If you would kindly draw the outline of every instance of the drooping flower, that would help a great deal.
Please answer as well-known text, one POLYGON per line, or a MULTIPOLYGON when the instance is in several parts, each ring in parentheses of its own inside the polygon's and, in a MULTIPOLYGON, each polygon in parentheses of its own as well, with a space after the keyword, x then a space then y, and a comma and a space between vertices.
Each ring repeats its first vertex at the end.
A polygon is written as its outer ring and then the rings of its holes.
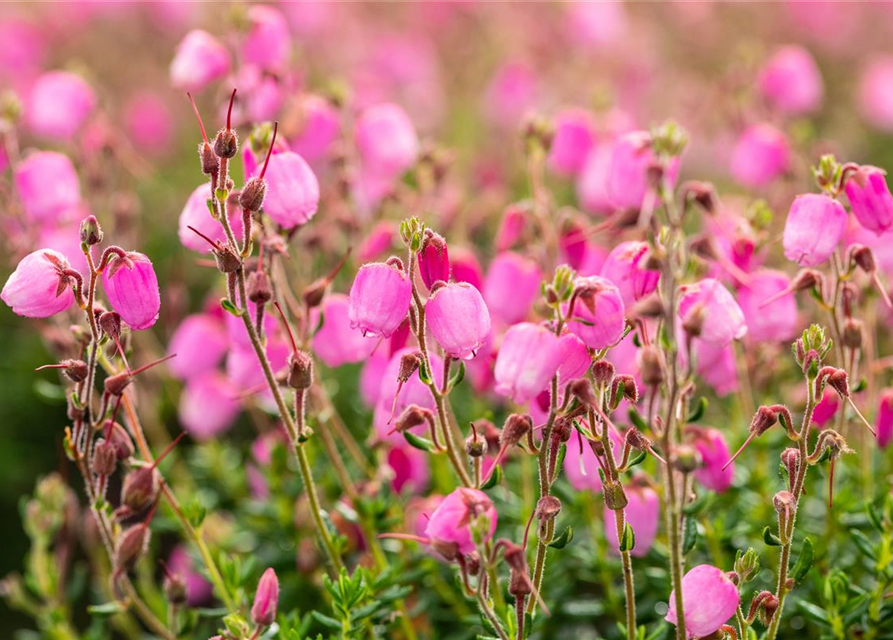
POLYGON ((65 310, 73 303, 74 297, 68 278, 61 273, 70 267, 67 259, 59 252, 48 249, 43 249, 31 253, 21 260, 3 287, 0 297, 17 315, 35 318, 45 318, 65 310))
POLYGON ((748 332, 743 312, 734 298, 721 282, 710 277, 693 284, 681 286, 678 312, 681 323, 690 327, 694 323, 699 324, 699 332, 695 335, 705 342, 714 343, 722 346, 742 337, 748 332))
POLYGON ((276 618, 276 614, 279 600, 279 585, 278 578, 275 572, 272 568, 267 568, 261 578, 257 587, 253 604, 251 610, 251 616, 255 624, 266 627, 272 625, 276 618))
POLYGON ((333 104, 328 100, 319 96, 309 95, 302 98, 300 105, 300 110, 302 126, 297 136, 291 139, 292 149, 313 165, 326 157, 337 139, 341 129, 339 113, 333 104))
POLYGON ((210 34, 202 30, 193 30, 186 34, 177 47, 175 56, 170 67, 170 75, 173 86, 178 89, 189 91, 199 91, 212 82, 226 75, 230 69, 230 56, 226 47, 210 34))
POLYGON ((617 287, 607 279, 599 276, 592 276, 584 278, 578 278, 575 283, 575 288, 580 292, 577 297, 572 316, 568 320, 568 329, 582 339, 587 346, 594 349, 602 349, 616 343, 621 337, 625 328, 624 305, 617 287))
POLYGON ((893 440, 893 390, 887 389, 882 394, 880 400, 876 422, 877 441, 878 445, 881 449, 885 449, 893 440))
MULTIPOLYGON (((718 630, 735 612, 740 602, 738 589, 725 572, 711 565, 703 564, 694 567, 687 572, 682 580, 682 589, 686 629, 691 638, 707 636, 718 630)), ((668 612, 665 619, 672 624, 677 624, 675 590, 670 594, 668 612)))
POLYGON ((734 462, 725 467, 731 457, 730 452, 724 436, 719 430, 711 428, 690 428, 689 431, 692 435, 692 442, 701 457, 703 465, 694 472, 695 479, 708 489, 720 493, 726 491, 731 485, 734 478, 734 462))
POLYGON ((591 363, 591 358, 586 344, 575 334, 568 332, 559 337, 559 348, 561 352, 558 373, 561 385, 581 377, 587 372, 591 363))
POLYGON ((466 283, 450 283, 435 289, 425 305, 426 317, 431 333, 447 354, 455 358, 464 359, 473 358, 484 343, 491 330, 491 323, 489 311, 481 295, 475 287, 466 283))
POLYGON ((790 281, 787 275, 780 271, 764 269, 752 273, 748 283, 740 288, 738 294, 738 302, 743 313, 747 327, 747 339, 758 342, 777 342, 791 339, 797 332, 800 326, 798 316, 796 299, 793 293, 786 294, 763 306, 767 300, 788 289, 790 281))
POLYGON ((489 268, 483 288, 483 293, 493 317, 506 324, 512 324, 525 319, 533 303, 539 294, 542 273, 534 261, 513 252, 503 252, 495 257, 489 268))
POLYGON ((284 70, 287 65, 290 53, 291 39, 287 22, 281 12, 274 7, 263 5, 255 5, 248 8, 247 17, 250 24, 241 48, 242 56, 245 63, 265 70, 275 72, 284 70))
POLYGON ((619 244, 613 249, 605 260, 601 270, 601 275, 615 285, 618 289, 625 307, 630 307, 638 300, 648 295, 656 289, 660 275, 658 270, 644 268, 647 260, 648 246, 646 242, 628 241, 619 244))
POLYGON ((205 313, 189 315, 180 324, 169 341, 168 353, 178 355, 168 363, 168 368, 174 376, 184 380, 188 380, 215 368, 221 362, 229 347, 229 342, 225 326, 221 319, 205 313))
POLYGON ((558 174, 566 176, 573 176, 579 172, 586 160, 595 140, 593 117, 586 111, 578 108, 571 108, 563 111, 555 117, 554 130, 549 150, 548 163, 551 170, 558 174))
POLYGON ((518 403, 523 403, 533 398, 543 390, 557 371, 562 353, 557 337, 545 327, 531 323, 521 323, 513 326, 507 331, 500 346, 495 365, 495 392, 511 398, 518 403))
POLYGON ((273 221, 287 229, 307 223, 315 214, 318 208, 320 193, 317 177, 304 159, 296 153, 288 151, 271 155, 265 176, 267 187, 263 208, 273 221))
POLYGON ((412 123, 404 110, 394 103, 384 103, 367 108, 359 117, 356 124, 355 137, 361 160, 366 170, 377 176, 394 179, 412 166, 415 162, 419 152, 419 141, 412 123))
POLYGON ((39 136, 61 141, 69 141, 81 128, 96 106, 96 97, 94 91, 84 79, 73 73, 62 71, 53 71, 42 74, 34 83, 27 105, 26 114, 29 126, 32 132, 39 136))
POLYGON ((206 441, 229 429, 241 411, 241 403, 238 397, 239 390, 222 374, 215 370, 209 370, 204 373, 188 380, 180 398, 178 412, 179 421, 192 438, 198 441, 206 441))
POLYGON ((56 152, 37 152, 30 155, 16 165, 14 172, 14 181, 19 199, 27 216, 33 221, 42 224, 52 224, 64 219, 77 209, 81 201, 81 195, 78 177, 73 165, 67 156, 56 152))
POLYGON ((410 306, 412 286, 400 265, 388 263, 371 263, 360 267, 349 294, 349 316, 351 327, 373 336, 390 337, 398 328, 406 317, 410 306))
POLYGON ((492 501, 486 494, 479 490, 461 487, 446 496, 431 515, 425 533, 435 546, 439 544, 455 545, 461 554, 469 554, 476 550, 473 530, 478 531, 480 543, 485 543, 493 537, 497 524, 497 513, 492 501))
MULTIPOLYGON (((657 491, 644 484, 634 484, 624 488, 628 503, 624 510, 626 521, 633 530, 635 537, 635 545, 630 554, 635 557, 643 557, 647 555, 656 537, 660 517, 660 503, 657 491)), ((619 545, 616 524, 616 512, 606 508, 604 522, 606 538, 614 551, 619 554, 619 545)))
POLYGON ((853 213, 860 225, 878 235, 885 234, 893 228, 893 198, 888 187, 884 171, 873 166, 862 166, 855 172, 850 174, 845 186, 845 191, 853 213))
POLYGON ((730 170, 733 177, 744 186, 758 188, 764 187, 779 177, 788 169, 790 162, 790 151, 787 139, 782 132, 767 124, 756 124, 744 130, 734 146, 731 157, 730 170))
POLYGON ((588 213, 602 215, 608 215, 615 210, 609 195, 608 184, 611 168, 612 148, 610 144, 602 142, 594 144, 577 174, 576 187, 577 199, 581 208, 588 213))
POLYGON ((411 493, 419 494, 425 490, 428 485, 430 477, 429 460, 427 453, 406 444, 396 444, 387 451, 387 463, 394 475, 391 480, 391 487, 395 492, 400 493, 405 489, 411 493))
POLYGON ((351 327, 349 316, 349 298, 342 294, 329 294, 325 298, 319 310, 315 312, 311 318, 311 325, 315 327, 321 318, 322 324, 313 336, 312 345, 314 353, 329 367, 338 367, 346 363, 359 362, 365 359, 375 348, 377 340, 371 337, 364 337, 360 331, 351 327))
POLYGON ((893 56, 886 55, 877 57, 870 61, 862 71, 859 82, 858 99, 861 114, 871 125, 885 131, 893 131, 893 56))
POLYGON ((840 203, 827 196, 819 194, 804 194, 796 197, 790 208, 783 233, 784 257, 802 266, 815 266, 826 261, 837 247, 846 230, 847 218, 846 211, 840 203))
POLYGON ((807 50, 799 46, 789 45, 778 50, 768 61, 760 72, 757 82, 760 92, 775 108, 789 115, 796 116, 811 113, 821 106, 823 95, 823 84, 820 72, 813 58, 807 50))
MULTIPOLYGON (((634 131, 618 137, 613 145, 608 182, 608 193, 614 208, 639 210, 650 187, 649 174, 657 159, 650 145, 650 134, 644 131, 634 131)), ((673 158, 666 170, 665 180, 671 185, 675 183, 679 168, 679 158, 673 158)))
POLYGON ((103 284, 106 295, 111 306, 132 329, 137 330, 147 329, 156 323, 160 309, 160 292, 156 275, 152 263, 148 257, 138 252, 128 252, 126 257, 113 256, 103 273, 103 284))
MULTIPOLYGON (((189 227, 196 229, 203 235, 221 244, 225 243, 227 239, 221 223, 213 218, 208 207, 207 203, 211 196, 211 190, 209 182, 204 182, 193 191, 180 214, 178 226, 178 235, 181 242, 186 248, 200 252, 210 252, 213 248, 208 242, 189 227)), ((232 231, 237 238, 242 238, 242 218, 236 207, 228 207, 227 210, 232 231)))

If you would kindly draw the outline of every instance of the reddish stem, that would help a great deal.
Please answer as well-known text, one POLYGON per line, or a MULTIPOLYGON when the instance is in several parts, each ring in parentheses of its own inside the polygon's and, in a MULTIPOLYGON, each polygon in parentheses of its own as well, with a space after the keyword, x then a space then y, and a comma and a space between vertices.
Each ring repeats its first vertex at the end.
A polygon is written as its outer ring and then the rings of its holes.
POLYGON ((227 131, 231 131, 231 117, 235 98, 237 90, 238 89, 234 88, 231 97, 228 109, 226 127, 227 131))
POLYGON ((188 97, 199 124, 203 141, 207 144, 209 144, 205 129, 199 112, 191 93, 187 92, 188 97))
POLYGON ((273 150, 278 131, 278 122, 274 122, 274 129, 272 138, 265 160, 261 173, 259 175, 259 179, 263 179, 269 163, 273 150))

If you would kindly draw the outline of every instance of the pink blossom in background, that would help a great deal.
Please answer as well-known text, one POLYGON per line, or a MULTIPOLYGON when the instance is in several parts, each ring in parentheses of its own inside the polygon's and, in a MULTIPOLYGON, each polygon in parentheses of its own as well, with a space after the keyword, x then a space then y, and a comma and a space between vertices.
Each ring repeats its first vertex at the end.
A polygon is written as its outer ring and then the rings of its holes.
POLYGON ((394 475, 391 481, 391 488, 398 493, 406 490, 411 493, 420 493, 425 490, 428 485, 430 474, 428 457, 426 453, 406 444, 391 447, 387 453, 387 463, 394 475))
POLYGON ((264 211, 276 223, 287 229, 307 223, 316 214, 320 196, 319 184, 315 174, 304 159, 295 152, 286 151, 272 155, 265 176, 267 184, 266 197, 264 201, 264 211))
POLYGON ((782 132, 767 124, 757 124, 744 130, 733 148, 730 167, 731 174, 742 185, 753 188, 762 188, 778 178, 788 169, 790 161, 790 152, 787 139, 782 132))
MULTIPOLYGON (((709 342, 699 339, 694 339, 692 347, 696 365, 696 372, 706 384, 710 386, 718 396, 724 397, 738 390, 739 384, 734 345, 714 342, 709 342)), ((685 358, 679 357, 684 363, 685 358)))
POLYGON ((67 156, 56 152, 45 151, 32 153, 14 167, 14 182, 19 199, 27 216, 34 222, 41 224, 55 223, 70 216, 80 204, 81 200, 80 184, 74 166, 67 156))
POLYGON ((717 429, 709 428, 691 428, 687 429, 692 435, 692 441, 702 460, 702 466, 694 471, 695 479, 707 489, 720 493, 726 491, 732 484, 734 477, 734 463, 726 465, 732 457, 723 433, 717 429))
POLYGON ((420 149, 418 138, 411 120, 397 104, 385 103, 368 108, 358 118, 355 128, 356 145, 363 165, 372 175, 387 179, 394 179, 412 166, 415 162, 420 149))
MULTIPOLYGON (((568 481, 573 488, 579 491, 587 490, 596 493, 601 492, 603 487, 598 470, 599 466, 597 459, 588 442, 583 437, 582 448, 578 437, 574 433, 567 444, 563 465, 563 469, 568 481)), ((608 432, 615 458, 622 453, 623 445, 623 437, 612 430, 608 432)))
POLYGON ((608 215, 614 211, 614 206, 609 193, 609 179, 611 170, 612 146, 606 142, 595 143, 590 150, 577 175, 576 184, 576 194, 580 207, 588 213, 600 215, 608 215))
POLYGON ((775 108, 787 114, 795 116, 811 113, 821 106, 824 91, 822 77, 814 59, 806 49, 795 45, 790 45, 781 48, 769 59, 761 70, 757 81, 760 92, 775 108))
POLYGON ((823 194, 804 194, 796 197, 791 206, 785 224, 783 239, 785 257, 801 266, 812 267, 825 262, 838 246, 846 230, 847 220, 846 211, 840 203, 823 194))
POLYGON ((57 225, 45 225, 40 228, 40 232, 33 247, 35 251, 42 248, 55 250, 65 256, 71 266, 83 274, 88 274, 88 267, 85 255, 82 251, 79 235, 79 221, 87 216, 88 212, 79 210, 70 220, 57 225))
POLYGON ((543 390, 557 371, 562 353, 558 339, 553 333, 543 326, 530 323, 521 323, 513 326, 507 331, 499 348, 495 368, 496 392, 510 398, 518 403, 522 403, 534 397, 543 390))
POLYGON ((489 534, 484 536, 484 543, 494 536, 497 524, 497 513, 492 501, 486 494, 479 490, 467 488, 459 488, 446 496, 431 515, 426 530, 426 536, 434 542, 456 544, 460 553, 467 554, 476 550, 470 527, 472 521, 478 518, 486 518, 489 522, 489 534))
POLYGON ((255 5, 248 8, 247 17, 249 23, 248 32, 245 36, 241 46, 241 52, 245 63, 272 71, 281 71, 287 64, 290 56, 291 38, 286 20, 282 13, 277 9, 271 6, 261 5, 255 5))
POLYGON ((813 413, 813 423, 816 427, 821 428, 825 426, 835 415, 840 405, 840 398, 836 391, 830 388, 826 388, 820 401, 817 403, 813 413))
POLYGON ((490 120, 502 127, 511 127, 517 125, 521 120, 534 105, 536 101, 538 92, 538 81, 534 72, 527 64, 517 61, 505 63, 496 69, 484 94, 485 106, 486 113, 490 120))
POLYGON ((168 569, 175 575, 181 576, 185 581, 186 585, 187 605, 194 607, 209 603, 213 595, 213 585, 199 573, 185 547, 181 545, 174 548, 167 560, 168 569))
POLYGON ((17 81, 27 79, 41 68, 46 54, 48 45, 45 34, 39 25, 26 20, 13 17, 9 17, 0 21, 0 75, 5 78, 17 81))
POLYGON ((893 391, 886 389, 882 394, 880 400, 876 420, 877 442, 878 446, 882 449, 887 448, 893 439, 893 391))
POLYGON ((621 44, 628 31, 627 7, 622 3, 608 2, 601 3, 593 2, 574 2, 567 5, 566 23, 569 33, 575 42, 586 47, 595 48, 604 48, 614 45, 621 44))
POLYGON ((484 280, 483 271, 475 255, 472 250, 462 247, 453 246, 451 249, 451 269, 454 281, 459 282, 466 282, 470 284, 480 291, 484 293, 484 280))
POLYGON ((124 120, 127 131, 136 148, 141 152, 146 152, 150 154, 160 154, 165 152, 169 147, 174 131, 174 127, 171 113, 163 99, 154 93, 142 92, 132 97, 128 102, 125 108, 124 120))
POLYGON ((241 403, 238 397, 238 390, 218 371, 209 371, 188 381, 180 397, 178 414, 180 422, 193 439, 201 441, 208 440, 229 429, 241 411, 241 403))
POLYGON ((569 108, 559 113, 554 120, 554 131, 549 149, 548 162, 551 169, 558 174, 566 176, 572 176, 577 174, 583 166, 595 142, 595 127, 592 117, 587 111, 577 108, 569 108))
POLYGON ((186 35, 177 47, 175 56, 170 67, 170 75, 173 86, 178 89, 186 91, 200 91, 210 84, 226 75, 230 69, 230 52, 215 37, 203 30, 193 30, 186 35))
POLYGON ((657 270, 644 268, 648 252, 648 245, 643 242, 629 241, 618 244, 606 258, 601 270, 601 276, 613 283, 618 288, 624 305, 630 307, 638 300, 645 297, 656 289, 660 274, 657 270))
POLYGON ((41 75, 32 86, 25 112, 31 131, 38 136, 59 141, 69 141, 77 134, 96 107, 97 99, 91 86, 81 77, 72 73, 61 71, 52 71, 41 75))
POLYGON ((334 105, 328 100, 320 96, 312 95, 305 95, 300 101, 301 124, 298 134, 291 138, 291 148, 314 166, 321 162, 330 154, 332 146, 337 140, 341 130, 340 114, 334 105))
MULTIPOLYGON (((212 192, 208 182, 204 182, 191 193, 179 217, 178 228, 178 236, 181 242, 186 248, 203 253, 210 253, 213 248, 206 240, 188 227, 193 227, 204 235, 219 243, 224 243, 226 239, 225 233, 219 221, 213 218, 207 204, 212 192)), ((231 207, 228 211, 231 227, 236 237, 242 237, 242 213, 231 207)))
POLYGON ((188 316, 179 325, 169 341, 168 353, 177 355, 168 364, 168 368, 174 376, 188 380, 215 368, 221 362, 229 347, 229 341, 224 323, 220 319, 208 314, 202 313, 188 316))
POLYGON ((483 287, 483 294, 492 316, 497 320, 507 324, 519 322, 525 318, 539 293, 540 283, 543 277, 539 267, 534 261, 517 253, 503 252, 495 257, 488 270, 483 287))
MULTIPOLYGON (((631 552, 633 557, 643 557, 647 555, 655 540, 660 520, 660 502, 657 492, 647 485, 633 485, 624 488, 628 503, 624 511, 626 522, 632 527, 635 537, 635 546, 631 552)), ((605 536, 613 551, 619 555, 619 544, 616 526, 616 515, 614 511, 604 508, 604 526, 605 536)))
POLYGON ((858 89, 858 105, 861 115, 873 126, 884 131, 893 131, 893 56, 880 56, 874 58, 862 69, 858 89))
MULTIPOLYGON (((634 131, 618 137, 613 144, 610 169, 608 179, 608 194, 611 202, 616 208, 637 210, 642 207, 647 194, 652 187, 649 183, 649 170, 658 162, 650 146, 650 134, 644 131, 634 131)), ((665 179, 669 185, 674 185, 679 169, 679 158, 673 158, 667 168, 665 179)))
POLYGON ((738 290, 738 302, 743 313, 748 330, 746 338, 750 341, 763 342, 776 342, 789 340, 797 334, 800 327, 796 299, 793 293, 787 293, 764 307, 764 302, 788 288, 790 284, 790 278, 781 271, 771 270, 761 270, 752 274, 750 281, 738 290))
POLYGON ((311 317, 311 326, 317 327, 321 318, 322 324, 313 336, 312 343, 314 353, 329 367, 337 367, 347 363, 360 362, 366 359, 379 342, 374 337, 363 337, 362 331, 351 328, 348 315, 349 301, 348 296, 341 294, 328 294, 320 307, 311 317))
POLYGON ((587 346, 593 349, 603 349, 612 345, 620 339, 625 328, 624 305, 617 287, 607 279, 597 276, 592 276, 585 278, 578 278, 575 283, 577 290, 586 288, 587 292, 578 296, 572 314, 568 319, 567 325, 570 331, 582 339, 587 346))

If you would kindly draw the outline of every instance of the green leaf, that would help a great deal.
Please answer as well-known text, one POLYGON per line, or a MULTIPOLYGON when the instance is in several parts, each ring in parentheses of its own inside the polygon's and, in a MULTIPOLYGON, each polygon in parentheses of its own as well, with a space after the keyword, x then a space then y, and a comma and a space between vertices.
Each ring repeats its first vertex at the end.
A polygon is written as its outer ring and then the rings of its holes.
POLYGON ((638 430, 643 431, 648 431, 648 425, 644 418, 638 412, 635 407, 631 406, 628 411, 628 416, 630 421, 638 430))
POLYGON ((41 378, 35 380, 33 387, 36 395, 49 402, 58 403, 66 401, 67 392, 65 387, 53 383, 41 378))
POLYGON ((782 546, 782 542, 776 535, 772 533, 769 526, 765 526, 762 532, 762 536, 765 543, 770 546, 782 546))
POLYGON ((694 517, 689 516, 684 519, 683 530, 683 541, 682 550, 683 554, 686 554, 693 549, 698 539, 697 521, 694 517))
POLYGON ((619 543, 619 549, 623 552, 632 551, 635 547, 635 535, 633 530, 628 522, 624 524, 623 534, 619 543))
POLYGON ((448 386, 448 390, 451 390, 458 385, 463 381, 465 376, 466 370, 464 361, 460 361, 459 365, 453 372, 450 378, 448 386))
POLYGON ((868 558, 875 562, 877 561, 877 553, 875 547, 865 534, 856 529, 850 529, 850 535, 859 550, 868 558))
POLYGON ((491 472, 490 475, 480 488, 486 490, 494 487, 499 484, 503 476, 503 473, 500 465, 496 465, 491 472))
POLYGON ((420 364, 418 371, 419 379, 426 385, 432 384, 433 380, 424 361, 423 360, 420 364))
POLYGON ((563 549, 574 539, 574 531, 571 526, 567 526, 561 534, 551 542, 548 546, 557 549, 563 549))
POLYGON ((827 612, 820 607, 804 600, 799 600, 799 606, 804 615, 814 621, 825 625, 829 625, 829 620, 827 612))
POLYGON ((87 611, 92 615, 100 617, 105 617, 124 612, 124 609, 119 602, 110 602, 99 605, 88 606, 87 611))
POLYGON ((791 572, 792 577, 796 583, 800 583, 809 571, 812 565, 814 557, 814 549, 810 537, 805 537, 803 543, 800 554, 796 563, 791 572))
POLYGON ((682 509, 683 514, 688 515, 696 515, 702 512, 709 504, 713 502, 713 495, 715 494, 705 492, 693 501, 683 506, 682 509))
POLYGON ((628 470, 642 463, 646 458, 648 454, 644 451, 640 451, 628 461, 626 468, 628 470))
POLYGON ((241 317, 241 313, 232 301, 228 298, 224 297, 225 298, 221 298, 220 303, 221 307, 227 312, 236 317, 241 317))
POLYGON ((884 529, 882 519, 875 506, 870 500, 866 504, 866 512, 873 527, 880 533, 884 534, 884 529))
POLYGON ((325 615, 315 610, 311 610, 311 615, 317 622, 326 627, 335 630, 342 630, 342 624, 336 619, 325 615))
POLYGON ((434 443, 430 440, 412 433, 409 431, 404 431, 403 435, 407 442, 413 447, 430 453, 436 450, 434 443))
POLYGON ((698 400, 697 404, 692 409, 686 421, 690 423, 699 421, 704 415, 708 406, 708 402, 707 398, 702 396, 698 400))

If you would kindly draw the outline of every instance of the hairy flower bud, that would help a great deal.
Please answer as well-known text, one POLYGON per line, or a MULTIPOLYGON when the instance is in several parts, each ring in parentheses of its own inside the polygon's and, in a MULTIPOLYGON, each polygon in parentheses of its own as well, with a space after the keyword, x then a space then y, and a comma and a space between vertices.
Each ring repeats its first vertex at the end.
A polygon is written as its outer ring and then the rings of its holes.
POLYGON ((615 367, 609 360, 600 360, 592 364, 592 368, 593 378, 596 385, 609 385, 612 383, 615 373, 615 367))
POLYGON ((72 381, 76 383, 82 382, 87 378, 88 372, 88 366, 84 361, 80 360, 67 359, 60 362, 63 367, 63 373, 72 381))
POLYGON ((531 417, 527 415, 517 414, 511 414, 507 419, 504 425, 500 438, 500 445, 506 447, 518 444, 533 429, 533 425, 531 417))
POLYGON ((269 278, 265 271, 261 270, 257 270, 251 272, 248 276, 246 284, 248 300, 259 305, 265 304, 272 299, 273 293, 269 278))
POLYGON ((246 182, 239 195, 239 204, 242 208, 252 212, 258 212, 262 207, 266 196, 267 186, 266 181, 262 178, 258 177, 254 177, 246 182))
POLYGON ((288 376, 286 381, 289 387, 300 390, 305 390, 312 386, 313 378, 313 364, 311 356, 303 351, 295 351, 289 356, 288 363, 288 376))
POLYGON ((629 502, 622 485, 619 483, 608 482, 603 486, 605 504, 608 509, 615 511, 625 508, 629 502))
POLYGON ((700 468, 703 463, 701 456, 697 449, 693 446, 686 444, 681 444, 676 446, 674 451, 672 460, 675 467, 684 473, 690 473, 700 468))
POLYGON ((160 488, 160 475, 154 466, 137 468, 125 476, 122 491, 122 503, 133 512, 141 512, 155 502, 160 488))
POLYGON ((847 318, 844 325, 842 339, 842 343, 846 346, 852 349, 858 349, 862 347, 863 333, 863 321, 853 318, 847 318))
POLYGON ((447 244, 445 239, 430 229, 424 229, 422 243, 417 255, 419 274, 429 292, 436 281, 450 282, 450 262, 447 244))
POLYGON ((796 500, 794 496, 791 492, 784 490, 777 492, 773 498, 773 505, 777 513, 782 514, 792 514, 796 508, 796 500))
POLYGON ((431 411, 415 404, 411 404, 405 408, 395 421, 394 426, 394 430, 399 433, 402 433, 412 429, 426 424, 428 418, 431 414, 431 411))
POLYGON ((81 221, 79 232, 80 242, 88 246, 96 245, 102 242, 103 238, 103 233, 100 224, 95 216, 89 215, 81 221))
POLYGON ((146 553, 151 535, 149 527, 142 523, 131 527, 119 535, 118 541, 114 555, 114 564, 116 573, 125 573, 133 568, 138 560, 146 553))
POLYGON ((95 474, 101 476, 108 476, 113 474, 116 468, 118 462, 116 450, 114 444, 100 437, 96 442, 92 460, 92 469, 95 474))
POLYGON ((598 401, 591 382, 585 378, 580 378, 570 383, 569 388, 570 395, 583 405, 587 407, 594 407, 598 405, 598 401))
POLYGON ((638 351, 638 362, 642 381, 647 387, 659 386, 664 381, 664 370, 665 362, 662 351, 653 345, 645 345, 638 351))
POLYGON ((237 134, 235 130, 228 128, 219 130, 214 142, 214 153, 220 158, 230 159, 236 155, 239 147, 237 134))
POLYGON ((550 495, 546 495, 538 500, 535 512, 536 517, 541 520, 546 520, 555 519, 561 510, 561 502, 557 497, 550 495))

